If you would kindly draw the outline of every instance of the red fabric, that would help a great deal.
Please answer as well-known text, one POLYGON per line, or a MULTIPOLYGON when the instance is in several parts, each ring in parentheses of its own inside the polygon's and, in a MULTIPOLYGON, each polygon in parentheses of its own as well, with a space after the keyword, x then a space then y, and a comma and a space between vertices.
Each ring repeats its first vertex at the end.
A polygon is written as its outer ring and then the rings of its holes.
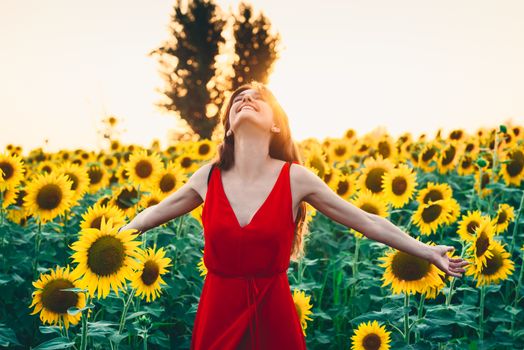
POLYGON ((284 349, 289 350, 306 349, 305 340, 292 296, 287 275, 289 265, 295 224, 293 219, 289 172, 290 162, 285 162, 272 189, 264 202, 246 226, 241 228, 224 191, 219 168, 215 166, 208 186, 202 214, 202 219, 204 230, 204 262, 208 270, 204 283, 195 319, 190 350, 247 349, 284 349))

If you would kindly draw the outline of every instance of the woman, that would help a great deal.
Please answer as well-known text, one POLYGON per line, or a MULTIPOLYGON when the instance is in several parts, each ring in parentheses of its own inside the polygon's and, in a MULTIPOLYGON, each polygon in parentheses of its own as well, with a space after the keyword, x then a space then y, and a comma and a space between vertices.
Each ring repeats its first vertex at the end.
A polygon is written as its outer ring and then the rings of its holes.
POLYGON ((305 231, 305 201, 330 218, 375 240, 429 261, 451 276, 461 277, 467 262, 462 259, 451 259, 445 253, 454 249, 450 246, 431 246, 414 239, 384 218, 366 212, 340 197, 322 180, 299 162, 299 154, 290 132, 287 116, 270 91, 262 84, 254 82, 240 87, 233 92, 221 117, 226 134, 215 159, 199 168, 181 188, 158 204, 141 211, 126 227, 143 232, 188 212, 205 202, 202 214, 205 241, 204 262, 208 270, 202 291, 193 329, 191 349, 306 349, 305 341, 291 294, 287 276, 289 261, 303 255, 303 235, 305 231))

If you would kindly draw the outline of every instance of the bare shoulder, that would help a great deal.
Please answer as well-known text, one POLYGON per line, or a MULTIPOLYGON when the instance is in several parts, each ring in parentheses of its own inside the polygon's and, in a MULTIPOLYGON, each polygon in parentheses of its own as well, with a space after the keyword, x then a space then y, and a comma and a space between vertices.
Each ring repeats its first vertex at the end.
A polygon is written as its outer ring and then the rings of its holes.
POLYGON ((209 173, 212 165, 212 161, 209 161, 201 166, 192 174, 187 182, 188 186, 197 193, 201 198, 204 202, 207 189, 207 181, 209 173))
POLYGON ((325 185, 324 181, 317 176, 316 174, 306 167, 300 164, 296 163, 292 163, 290 169, 290 179, 293 192, 297 198, 296 202, 304 201, 309 202, 311 195, 320 187, 324 184, 325 185))

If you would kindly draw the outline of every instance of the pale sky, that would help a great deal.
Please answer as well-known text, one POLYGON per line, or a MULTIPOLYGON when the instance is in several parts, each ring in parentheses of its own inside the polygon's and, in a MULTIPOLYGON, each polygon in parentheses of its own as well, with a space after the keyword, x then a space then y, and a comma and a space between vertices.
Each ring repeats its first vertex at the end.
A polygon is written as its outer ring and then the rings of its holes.
MULTIPOLYGON (((256 12, 262 10, 282 37, 283 50, 268 84, 288 114, 293 137, 298 140, 310 137, 340 137, 347 128, 353 128, 361 135, 383 125, 394 137, 405 131, 433 136, 440 126, 447 132, 457 127, 471 132, 480 127, 495 127, 508 120, 524 126, 524 1, 437 0, 294 1, 260 0, 251 2, 256 12)), ((166 145, 168 130, 177 126, 176 117, 155 110, 154 103, 162 98, 156 90, 163 87, 157 59, 146 55, 169 37, 167 29, 175 1, 145 0, 139 1, 1 0, 0 5, 0 149, 9 143, 22 145, 26 153, 29 149, 42 146, 47 151, 78 148, 95 149, 100 142, 95 130, 106 112, 124 119, 122 141, 148 146, 153 138, 158 138, 162 146, 166 145)), ((225 13, 230 8, 237 11, 239 1, 216 1, 225 13)))

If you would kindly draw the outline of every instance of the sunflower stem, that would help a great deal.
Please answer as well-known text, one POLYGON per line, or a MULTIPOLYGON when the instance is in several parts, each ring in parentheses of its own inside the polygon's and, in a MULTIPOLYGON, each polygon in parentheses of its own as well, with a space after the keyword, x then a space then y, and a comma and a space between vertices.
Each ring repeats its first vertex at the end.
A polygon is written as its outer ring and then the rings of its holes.
MULTIPOLYGON (((124 305, 124 310, 123 310, 119 326, 118 335, 120 335, 123 329, 125 324, 125 320, 129 307, 129 306, 134 295, 136 290, 137 289, 133 288, 130 293, 128 298, 124 305)), ((116 349, 118 349, 119 345, 117 342, 116 349)))
POLYGON ((404 306, 404 338, 407 345, 409 345, 409 325, 408 327, 409 319, 409 312, 406 310, 409 305, 409 293, 406 293, 405 291, 404 306))
POLYGON ((485 285, 482 285, 481 288, 480 300, 479 319, 479 338, 481 342, 483 341, 484 331, 484 310, 485 290, 485 285))
MULTIPOLYGON (((86 350, 87 348, 87 319, 89 311, 89 308, 88 310, 84 310, 86 315, 82 315, 82 322, 81 339, 80 350, 86 350)), ((87 294, 86 297, 86 305, 89 305, 89 294, 87 294)))
POLYGON ((38 259, 39 252, 41 239, 42 225, 41 220, 38 220, 38 230, 35 239, 35 255, 33 261, 33 269, 32 267, 33 273, 33 279, 36 279, 37 275, 37 271, 38 259))
MULTIPOLYGON (((515 292, 515 294, 513 302, 514 308, 517 308, 519 296, 519 293, 522 281, 524 268, 524 255, 521 260, 522 260, 519 276, 516 287, 515 292)), ((511 327, 511 335, 514 336, 515 320, 516 314, 514 313, 512 314, 511 327)))
MULTIPOLYGON (((425 293, 421 293, 420 298, 418 309, 417 317, 417 321, 415 322, 420 322, 422 318, 424 304, 425 298, 425 293)), ((418 329, 415 333, 416 344, 417 343, 418 343, 420 339, 420 335, 418 329)), ((412 325, 413 326, 415 323, 412 324, 412 325)))
POLYGON ((510 256, 512 256, 513 251, 517 234, 517 230, 518 226, 519 218, 521 214, 524 204, 524 190, 522 193, 521 200, 520 202, 518 211, 514 221, 514 225, 512 235, 512 240, 509 249, 510 256))
MULTIPOLYGON (((454 284, 456 280, 456 278, 452 276, 451 275, 451 280, 449 290, 449 292, 446 298, 446 306, 449 307, 451 302, 453 291, 454 284)), ((462 247, 461 251, 460 258, 463 258, 465 253, 466 249, 464 246, 464 241, 462 240, 460 240, 462 247)))

